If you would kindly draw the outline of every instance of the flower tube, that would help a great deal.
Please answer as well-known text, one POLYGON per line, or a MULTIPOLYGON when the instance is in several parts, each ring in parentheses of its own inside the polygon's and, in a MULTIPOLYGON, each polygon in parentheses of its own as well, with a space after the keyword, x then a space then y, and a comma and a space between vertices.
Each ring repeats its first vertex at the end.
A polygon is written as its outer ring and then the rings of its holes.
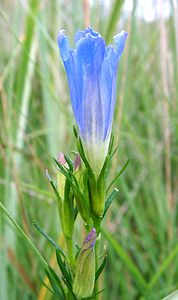
POLYGON ((94 31, 90 27, 85 30, 77 32, 74 39, 76 48, 72 50, 69 45, 69 42, 64 30, 61 30, 58 35, 58 44, 67 75, 73 112, 78 126, 79 132, 84 148, 85 154, 96 177, 98 177, 104 163, 107 154, 111 133, 116 94, 116 84, 118 65, 121 55, 124 49, 127 33, 123 31, 114 37, 114 45, 110 45, 106 46, 105 41, 99 33, 94 31))

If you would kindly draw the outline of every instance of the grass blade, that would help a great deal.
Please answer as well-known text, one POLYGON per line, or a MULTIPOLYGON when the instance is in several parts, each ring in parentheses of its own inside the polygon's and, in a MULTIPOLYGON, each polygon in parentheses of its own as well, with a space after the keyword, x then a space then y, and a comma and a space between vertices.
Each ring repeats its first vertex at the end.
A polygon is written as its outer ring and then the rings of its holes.
POLYGON ((15 220, 9 213, 2 203, 0 203, 0 208, 5 214, 14 226, 16 230, 19 235, 26 243, 31 249, 35 255, 40 261, 42 265, 46 268, 48 265, 46 261, 39 252, 35 246, 29 238, 18 224, 15 220))
POLYGON ((154 288, 153 287, 157 282, 163 273, 165 272, 169 265, 172 261, 178 254, 178 244, 172 251, 170 254, 165 260, 156 273, 152 278, 150 283, 149 284, 150 289, 154 288))
POLYGON ((107 42, 111 42, 114 34, 116 25, 119 19, 120 14, 122 6, 123 6, 124 0, 115 0, 113 6, 112 4, 112 8, 108 23, 105 36, 107 42))
POLYGON ((64 300, 65 298, 65 296, 63 288, 61 283, 60 280, 57 275, 52 268, 49 267, 46 271, 46 273, 53 289, 55 294, 58 298, 59 299, 64 300))
POLYGON ((33 223, 33 224, 38 231, 52 244, 55 248, 59 250, 64 257, 65 257, 65 254, 63 250, 59 246, 49 235, 45 233, 43 229, 41 229, 39 225, 35 223, 33 223))
POLYGON ((132 276, 133 279, 141 291, 142 290, 148 290, 148 285, 137 267, 133 262, 126 252, 118 242, 107 232, 103 230, 104 231, 102 231, 105 237, 108 241, 110 245, 117 254, 122 261, 124 265, 125 265, 129 272, 132 276))

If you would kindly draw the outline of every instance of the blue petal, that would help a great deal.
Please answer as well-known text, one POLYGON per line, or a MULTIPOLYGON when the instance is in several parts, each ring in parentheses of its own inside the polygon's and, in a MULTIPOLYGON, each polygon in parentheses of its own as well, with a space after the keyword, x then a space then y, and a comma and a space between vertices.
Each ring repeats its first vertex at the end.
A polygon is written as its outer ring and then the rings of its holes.
POLYGON ((114 37, 115 45, 115 52, 118 58, 119 57, 120 57, 124 49, 126 40, 128 35, 128 33, 124 31, 122 31, 114 37))
POLYGON ((104 132, 103 140, 107 139, 111 131, 115 104, 116 92, 116 84, 118 65, 120 57, 124 49, 125 43, 128 33, 127 33, 123 31, 121 33, 114 37, 115 44, 115 48, 111 45, 106 48, 106 54, 107 54, 103 62, 102 67, 100 80, 100 84, 102 92, 102 101, 104 109, 104 116, 103 120, 104 132))
POLYGON ((85 38, 80 39, 77 44, 76 55, 76 65, 77 77, 80 94, 80 102, 78 107, 80 118, 80 123, 79 125, 81 133, 85 140, 88 140, 92 138, 96 141, 100 141, 103 133, 103 113, 101 100, 100 93, 99 78, 102 64, 105 54, 105 43, 102 37, 97 36, 93 37, 90 33, 87 33, 85 38))
POLYGON ((77 78, 75 72, 75 50, 71 49, 70 50, 68 38, 66 37, 65 32, 64 30, 61 30, 58 35, 58 43, 62 59, 66 70, 67 76, 70 92, 72 106, 77 123, 78 123, 77 104, 78 99, 79 101, 78 90, 78 85, 77 78))
POLYGON ((64 30, 62 30, 58 33, 57 42, 58 40, 58 45, 60 50, 61 56, 64 62, 65 61, 68 59, 70 51, 69 42, 64 30))
POLYGON ((75 35, 74 40, 75 44, 82 38, 84 38, 89 32, 90 34, 90 35, 94 37, 101 36, 98 32, 93 31, 91 27, 89 27, 83 31, 78 31, 75 35))
POLYGON ((114 55, 114 50, 113 46, 109 46, 108 48, 107 46, 107 54, 103 62, 101 71, 100 80, 100 84, 101 96, 103 108, 103 141, 107 138, 111 130, 113 117, 115 100, 116 84, 117 67, 117 63, 113 64, 115 53, 114 55))

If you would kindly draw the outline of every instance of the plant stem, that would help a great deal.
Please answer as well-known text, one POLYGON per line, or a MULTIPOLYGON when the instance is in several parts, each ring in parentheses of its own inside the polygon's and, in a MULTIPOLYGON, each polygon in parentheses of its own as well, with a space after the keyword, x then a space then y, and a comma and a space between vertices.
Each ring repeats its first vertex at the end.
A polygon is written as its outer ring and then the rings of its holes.
MULTIPOLYGON (((99 270, 98 269, 98 260, 99 256, 100 242, 100 234, 99 232, 96 240, 95 249, 95 271, 99 270)), ((98 300, 99 299, 99 295, 97 294, 99 289, 99 278, 95 283, 95 290, 94 288, 95 296, 95 300, 98 300)))
POLYGON ((66 243, 67 247, 68 255, 69 262, 72 268, 74 267, 74 260, 75 262, 74 257, 73 246, 73 242, 72 238, 70 238, 66 237, 66 243))
POLYGON ((99 236, 101 229, 100 228, 102 219, 101 218, 97 216, 93 216, 94 226, 97 232, 97 236, 99 236))

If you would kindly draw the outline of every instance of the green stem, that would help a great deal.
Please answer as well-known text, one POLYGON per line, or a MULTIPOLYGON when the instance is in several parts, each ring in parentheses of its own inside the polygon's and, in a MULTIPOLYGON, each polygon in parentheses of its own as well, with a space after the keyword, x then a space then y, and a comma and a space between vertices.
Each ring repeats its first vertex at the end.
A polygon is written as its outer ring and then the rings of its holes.
POLYGON ((101 229, 100 228, 102 219, 101 218, 97 216, 93 216, 93 218, 94 226, 97 232, 98 237, 101 231, 101 229))
MULTIPOLYGON (((100 244, 100 234, 99 232, 96 240, 95 249, 95 271, 97 271, 99 266, 98 265, 99 254, 100 244)), ((99 295, 97 294, 99 290, 99 281, 98 279, 95 283, 94 294, 95 292, 95 300, 98 300, 99 299, 99 295)))
POLYGON ((66 296, 66 300, 74 300, 74 298, 71 292, 69 291, 68 291, 66 296))
POLYGON ((68 255, 69 262, 71 267, 73 268, 75 263, 74 255, 73 246, 73 239, 71 238, 66 237, 66 243, 67 247, 68 255))

